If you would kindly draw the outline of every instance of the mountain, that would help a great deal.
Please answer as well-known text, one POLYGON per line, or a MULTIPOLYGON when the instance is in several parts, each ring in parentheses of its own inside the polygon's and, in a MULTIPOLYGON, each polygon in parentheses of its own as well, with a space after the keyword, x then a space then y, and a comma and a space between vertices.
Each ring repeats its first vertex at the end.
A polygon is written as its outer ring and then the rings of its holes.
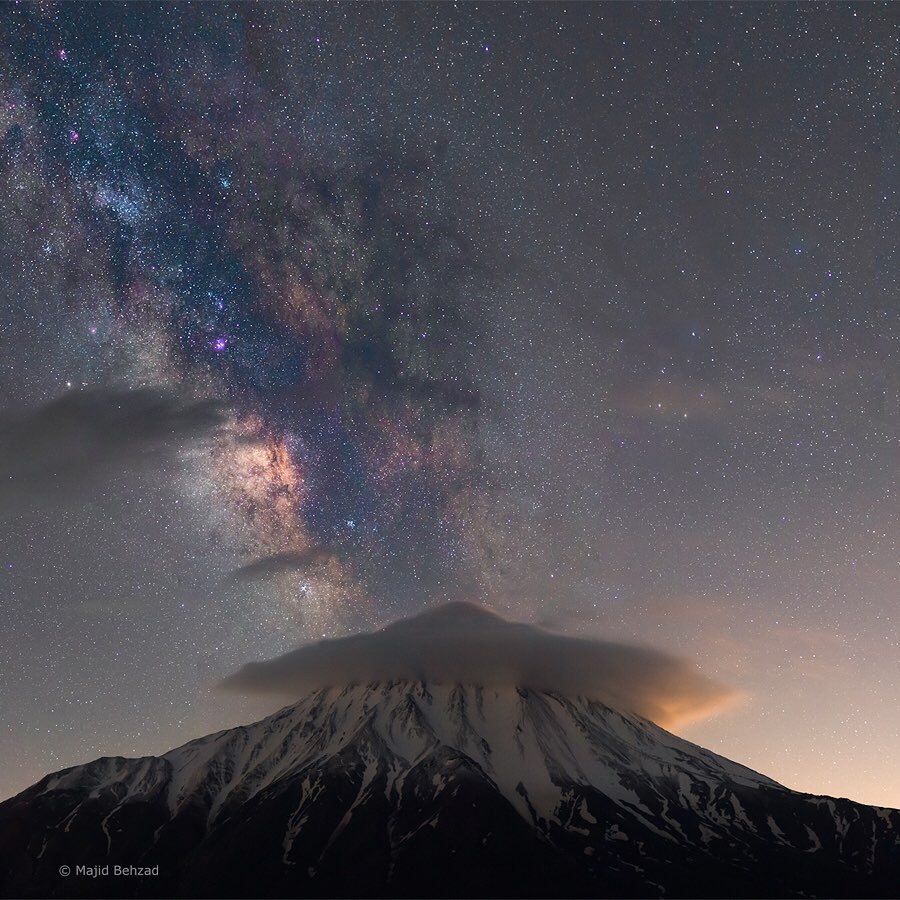
POLYGON ((51 775, 0 806, 0 895, 29 897, 124 896, 435 896, 462 897, 543 896, 896 897, 900 891, 900 812, 790 791, 770 779, 675 736, 641 717, 617 711, 599 702, 549 691, 404 681, 386 681, 313 691, 300 702, 256 723, 200 738, 157 758, 105 758, 51 775), (159 866, 159 874, 133 878, 75 875, 75 865, 159 866), (74 867, 68 879, 58 875, 62 864, 74 867))

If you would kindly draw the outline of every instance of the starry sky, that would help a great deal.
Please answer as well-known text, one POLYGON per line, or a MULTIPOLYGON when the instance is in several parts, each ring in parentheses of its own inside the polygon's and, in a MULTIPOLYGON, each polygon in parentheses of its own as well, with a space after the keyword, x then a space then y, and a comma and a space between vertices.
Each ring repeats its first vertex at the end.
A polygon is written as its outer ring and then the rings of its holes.
POLYGON ((249 660, 272 658, 305 642, 375 628, 446 601, 465 600, 566 634, 637 643, 686 657, 741 695, 731 709, 679 729, 684 736, 796 788, 900 807, 900 295, 897 282, 897 5, 885 4, 41 4, 22 2, 0 7, 0 757, 0 797, 20 790, 47 772, 103 755, 145 755, 272 710, 210 688, 249 660))

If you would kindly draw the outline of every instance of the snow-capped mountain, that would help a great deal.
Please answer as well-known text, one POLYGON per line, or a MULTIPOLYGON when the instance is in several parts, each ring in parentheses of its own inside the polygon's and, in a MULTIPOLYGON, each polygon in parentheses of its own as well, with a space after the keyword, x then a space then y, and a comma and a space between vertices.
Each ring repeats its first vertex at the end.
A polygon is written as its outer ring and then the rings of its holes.
POLYGON ((106 758, 54 774, 0 806, 0 893, 6 896, 753 896, 896 896, 900 891, 900 812, 792 792, 763 776, 681 739, 638 716, 618 712, 601 703, 548 691, 392 681, 321 690, 259 722, 197 739, 158 758, 106 758), (78 877, 77 864, 159 866, 159 875, 126 879, 78 877), (58 875, 63 865, 74 867, 68 879, 58 875))

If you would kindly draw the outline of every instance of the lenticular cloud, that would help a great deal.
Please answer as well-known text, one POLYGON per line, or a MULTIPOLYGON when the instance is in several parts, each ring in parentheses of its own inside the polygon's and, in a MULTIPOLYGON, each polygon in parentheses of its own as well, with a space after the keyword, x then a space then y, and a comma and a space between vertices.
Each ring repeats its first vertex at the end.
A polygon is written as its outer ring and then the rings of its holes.
POLYGON ((553 633, 532 625, 512 622, 470 603, 452 603, 388 625, 379 631, 308 644, 272 660, 250 663, 221 683, 224 688, 243 693, 276 695, 295 698, 311 690, 348 684, 396 680, 476 684, 488 687, 524 687, 598 699, 621 710, 634 712, 665 727, 710 714, 733 700, 737 692, 704 676, 692 663, 653 649, 553 633))

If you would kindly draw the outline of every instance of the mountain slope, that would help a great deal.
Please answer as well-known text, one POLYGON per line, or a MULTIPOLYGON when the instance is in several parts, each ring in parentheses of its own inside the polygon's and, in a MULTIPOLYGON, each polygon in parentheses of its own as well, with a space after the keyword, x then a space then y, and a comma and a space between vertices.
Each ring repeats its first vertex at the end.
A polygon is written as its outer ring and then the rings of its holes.
POLYGON ((640 717, 619 713, 598 702, 548 692, 397 681, 322 690, 255 724, 210 735, 154 759, 103 759, 49 776, 0 807, 0 893, 6 896, 264 896, 275 895, 350 896, 896 896, 900 879, 900 812, 795 793, 735 763, 682 740, 640 717), (160 867, 159 875, 141 879, 59 877, 59 866, 103 863, 160 867))

